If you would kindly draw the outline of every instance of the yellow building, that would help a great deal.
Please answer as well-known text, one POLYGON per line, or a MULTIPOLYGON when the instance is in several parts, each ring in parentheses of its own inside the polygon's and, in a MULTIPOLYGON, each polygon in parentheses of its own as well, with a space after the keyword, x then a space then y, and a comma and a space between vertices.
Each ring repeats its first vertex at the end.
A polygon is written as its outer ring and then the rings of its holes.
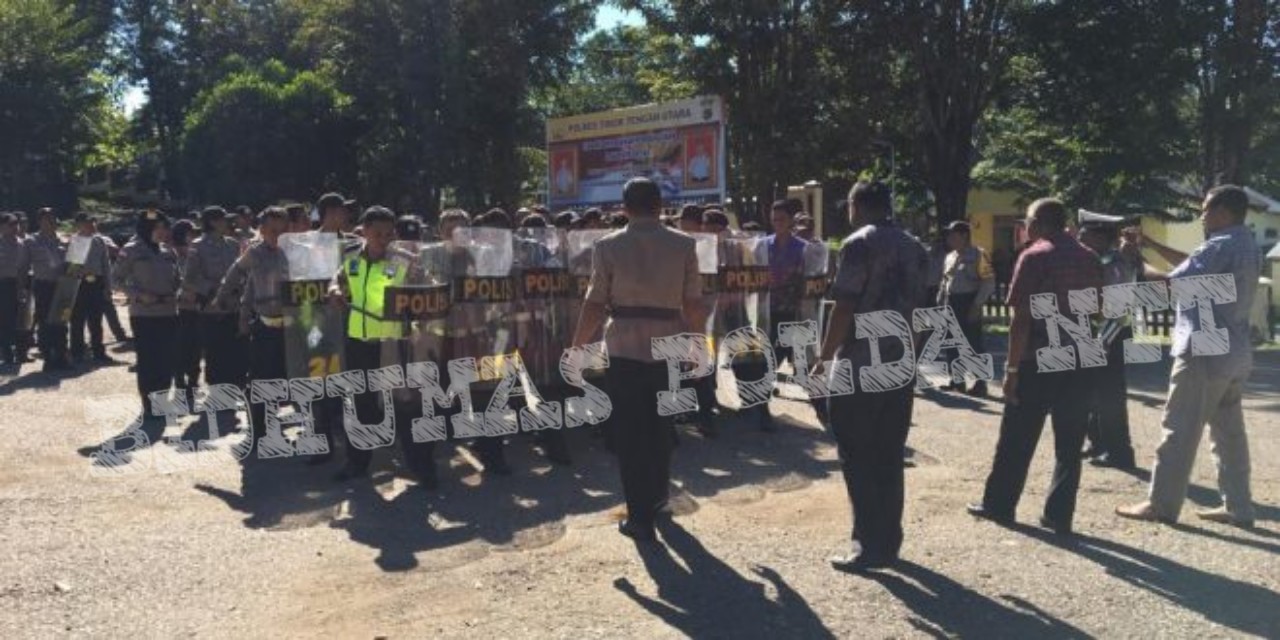
MULTIPOLYGON (((968 219, 972 229, 971 236, 973 243, 990 252, 1000 281, 1007 281, 1011 276, 1013 260, 1018 248, 1023 241, 1022 222, 1029 199, 1015 192, 990 189, 972 189, 968 199, 968 219)), ((1148 237, 1174 249, 1189 253, 1203 242, 1204 234, 1202 224, 1196 219, 1182 221, 1172 216, 1147 215, 1141 218, 1142 231, 1148 237)), ((1256 242, 1263 251, 1280 245, 1280 202, 1251 189, 1245 189, 1249 193, 1251 208, 1246 223, 1254 233, 1256 242)), ((1155 268, 1165 270, 1173 267, 1148 248, 1143 257, 1155 268)), ((1280 276, 1280 257, 1264 265, 1264 273, 1270 273, 1273 284, 1280 276)), ((1273 309, 1280 309, 1280 288, 1273 285, 1270 289, 1270 302, 1273 309)))

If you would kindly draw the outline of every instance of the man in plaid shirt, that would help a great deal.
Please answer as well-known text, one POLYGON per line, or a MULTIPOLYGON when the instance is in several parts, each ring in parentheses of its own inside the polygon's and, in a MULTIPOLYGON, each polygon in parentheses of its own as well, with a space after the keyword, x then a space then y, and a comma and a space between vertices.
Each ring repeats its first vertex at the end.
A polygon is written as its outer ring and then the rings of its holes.
MULTIPOLYGON (((1051 345, 1047 321, 1032 319, 1031 299, 1034 294, 1055 293, 1059 314, 1071 319, 1077 318, 1069 309, 1069 292, 1091 290, 1100 295, 1104 278, 1099 256, 1066 233, 1066 207, 1057 199, 1042 199, 1030 204, 1025 224, 1032 244, 1022 253, 1016 265, 1007 302, 1012 311, 1008 357, 1004 385, 1005 406, 993 468, 987 480, 982 503, 968 507, 971 514, 1003 523, 1013 522, 1029 468, 1047 416, 1052 413, 1056 462, 1050 493, 1040 523, 1060 534, 1070 533, 1081 471, 1082 449, 1088 417, 1087 372, 1072 362, 1066 371, 1047 371, 1037 364, 1037 351, 1051 345)), ((1059 330, 1061 346, 1079 346, 1065 330, 1059 330)))

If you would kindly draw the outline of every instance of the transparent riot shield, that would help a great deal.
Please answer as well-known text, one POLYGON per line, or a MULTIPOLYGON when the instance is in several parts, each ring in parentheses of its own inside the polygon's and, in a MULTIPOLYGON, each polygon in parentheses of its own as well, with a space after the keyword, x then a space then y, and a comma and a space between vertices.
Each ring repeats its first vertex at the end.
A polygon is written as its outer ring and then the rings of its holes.
POLYGON ((67 250, 64 271, 58 278, 46 317, 44 321, 54 325, 68 325, 81 282, 83 266, 87 260, 92 241, 90 237, 77 235, 71 236, 67 250))
POLYGON ((513 359, 518 359, 514 316, 517 298, 514 240, 511 230, 469 227, 456 229, 451 240, 450 265, 453 303, 449 316, 450 383, 456 386, 471 378, 470 393, 475 415, 467 415, 467 406, 454 420, 455 435, 460 438, 510 435, 520 430, 515 413, 488 416, 484 415, 513 359))
POLYGON ((341 256, 337 234, 312 232, 282 234, 278 242, 288 261, 289 273, 280 293, 286 321, 285 338, 286 368, 289 379, 322 377, 343 371, 342 353, 345 335, 345 313, 327 304, 327 291, 339 268, 341 256))
MULTIPOLYGON (((570 291, 565 301, 563 313, 570 341, 576 331, 582 307, 589 285, 592 271, 594 247, 598 240, 612 232, 612 230, 572 230, 566 236, 566 257, 570 283, 570 291)), ((604 369, 585 369, 583 373, 583 380, 597 387, 603 387, 604 369)), ((587 416, 570 415, 576 409, 572 403, 566 403, 566 424, 571 421, 575 424, 596 423, 587 416)), ((603 332, 589 338, 588 343, 603 342, 603 332)))
POLYGON ((769 296, 770 278, 767 243, 764 237, 755 235, 731 234, 722 239, 716 318, 716 333, 722 337, 717 350, 719 359, 727 363, 734 372, 736 396, 741 407, 751 407, 766 403, 771 395, 776 374, 776 360, 770 341, 771 329, 769 296))
POLYGON ((518 273, 518 300, 515 316, 516 343, 523 363, 534 387, 542 393, 549 393, 560 388, 559 361, 572 336, 560 308, 565 305, 572 288, 572 282, 566 267, 567 249, 561 244, 561 234, 555 228, 522 228, 515 231, 514 242, 516 269, 518 273))
MULTIPOLYGON (((394 242, 389 250, 395 261, 405 261, 406 275, 403 284, 387 289, 384 307, 386 315, 401 320, 403 330, 396 361, 403 366, 406 386, 397 393, 397 401, 404 407, 401 419, 409 421, 407 432, 401 425, 401 434, 409 433, 412 441, 420 443, 442 441, 448 437, 446 419, 454 402, 448 393, 450 384, 448 363, 451 358, 451 286, 454 261, 465 265, 465 260, 454 260, 452 242, 394 242)), ((465 405, 462 410, 470 412, 471 408, 465 405)))

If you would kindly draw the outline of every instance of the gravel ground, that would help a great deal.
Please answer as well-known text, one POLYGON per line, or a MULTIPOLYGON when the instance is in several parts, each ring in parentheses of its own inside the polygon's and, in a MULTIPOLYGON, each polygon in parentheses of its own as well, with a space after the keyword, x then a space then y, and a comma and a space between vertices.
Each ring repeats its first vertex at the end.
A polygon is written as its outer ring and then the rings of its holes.
MULTIPOLYGON (((514 477, 482 478, 458 449, 440 450, 442 489, 428 493, 398 473, 391 457, 380 453, 373 482, 331 485, 332 467, 306 467, 300 460, 228 461, 229 437, 207 453, 171 453, 168 445, 155 446, 128 467, 136 473, 100 478, 87 455, 123 425, 110 400, 134 388, 125 365, 48 379, 33 364, 0 377, 0 637, 540 637, 836 637, 1280 636, 1280 357, 1261 353, 1246 399, 1260 522, 1253 531, 1197 522, 1189 508, 1216 502, 1215 475, 1207 443, 1202 446, 1183 523, 1165 527, 1116 519, 1113 507, 1143 498, 1147 474, 1085 468, 1074 540, 1064 541, 1033 527, 1002 528, 970 518, 962 507, 978 497, 993 454, 1000 404, 934 393, 917 397, 908 485, 906 562, 898 569, 865 578, 834 572, 826 558, 847 550, 850 515, 833 447, 805 403, 774 399, 783 428, 769 435, 729 419, 717 441, 686 432, 675 457, 679 515, 659 548, 641 550, 613 530, 620 498, 616 469, 596 438, 581 429, 569 434, 576 465, 553 469, 523 437, 509 446, 514 477)), ((1168 364, 1131 366, 1131 419, 1140 459, 1146 469, 1159 434, 1159 412, 1168 364)), ((1034 523, 1047 488, 1053 455, 1046 436, 1033 466, 1019 519, 1034 523)))

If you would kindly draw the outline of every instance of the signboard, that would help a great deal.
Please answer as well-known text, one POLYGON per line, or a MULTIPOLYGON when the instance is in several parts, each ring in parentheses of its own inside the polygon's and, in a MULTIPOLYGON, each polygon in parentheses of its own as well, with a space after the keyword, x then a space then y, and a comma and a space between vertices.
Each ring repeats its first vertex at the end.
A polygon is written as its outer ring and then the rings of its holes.
POLYGON ((723 201, 725 185, 724 110, 721 98, 707 96, 674 102, 640 106, 550 120, 547 125, 549 205, 554 208, 607 205, 620 203, 623 184, 632 177, 649 177, 659 185, 666 205, 723 201))

